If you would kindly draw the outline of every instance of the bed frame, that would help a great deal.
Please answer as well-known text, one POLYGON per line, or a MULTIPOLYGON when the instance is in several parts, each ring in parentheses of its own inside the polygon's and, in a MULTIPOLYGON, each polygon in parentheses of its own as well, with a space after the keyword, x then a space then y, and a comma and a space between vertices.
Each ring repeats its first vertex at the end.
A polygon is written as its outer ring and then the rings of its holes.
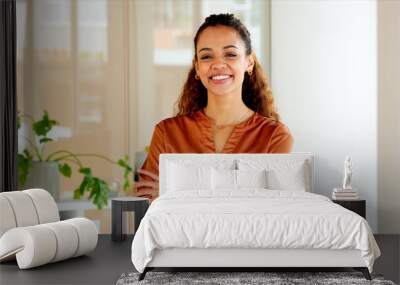
MULTIPOLYGON (((210 270, 223 268, 235 271, 252 271, 255 269, 280 269, 284 268, 286 272, 298 268, 304 269, 327 268, 325 269, 342 268, 353 268, 354 270, 361 271, 367 280, 371 280, 371 276, 359 250, 340 250, 318 249, 279 249, 229 248, 211 248, 207 249, 189 248, 171 248, 167 249, 157 249, 154 253, 153 259, 139 276, 139 280, 143 280, 147 272, 156 269, 169 269, 173 268, 196 269, 200 268, 210 270)), ((160 194, 165 193, 167 160, 184 159, 204 159, 209 160, 247 158, 255 158, 255 156, 268 156, 272 158, 286 158, 303 159, 308 161, 310 167, 309 176, 311 188, 309 189, 312 193, 314 182, 314 162, 313 155, 309 153, 296 153, 292 154, 203 154, 200 156, 197 154, 160 154, 160 194)))
POLYGON ((154 253, 153 259, 139 276, 139 280, 143 280, 147 272, 159 268, 183 268, 198 269, 200 268, 210 270, 219 268, 232 269, 235 271, 251 271, 255 269, 261 269, 284 268, 286 272, 296 268, 316 268, 320 269, 322 268, 331 269, 340 267, 353 268, 354 270, 361 271, 367 280, 372 279, 359 250, 338 250, 316 249, 240 249, 236 248, 218 249, 213 248, 209 249, 178 248, 162 249, 157 249, 154 253))

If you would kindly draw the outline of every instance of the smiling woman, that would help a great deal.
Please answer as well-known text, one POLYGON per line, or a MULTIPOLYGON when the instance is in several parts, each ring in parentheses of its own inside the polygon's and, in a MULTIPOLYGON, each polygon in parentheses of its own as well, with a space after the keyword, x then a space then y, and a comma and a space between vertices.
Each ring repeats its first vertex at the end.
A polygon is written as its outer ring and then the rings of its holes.
POLYGON ((246 70, 251 74, 254 66, 254 60, 252 55, 247 55, 246 45, 241 39, 238 33, 230 27, 218 26, 210 27, 202 32, 201 37, 198 38, 195 66, 197 76, 205 87, 209 96, 210 104, 216 104, 215 100, 218 100, 219 96, 231 96, 238 95, 231 99, 242 101, 240 96, 246 70))
POLYGON ((207 17, 196 33, 194 40, 195 56, 181 95, 177 103, 178 110, 176 116, 162 121, 156 125, 153 135, 148 156, 142 168, 139 182, 135 184, 137 196, 149 197, 152 201, 159 196, 158 184, 159 158, 160 153, 289 153, 292 148, 292 137, 287 127, 279 121, 279 116, 276 112, 273 97, 260 65, 252 50, 250 34, 246 27, 232 14, 218 14, 207 17))

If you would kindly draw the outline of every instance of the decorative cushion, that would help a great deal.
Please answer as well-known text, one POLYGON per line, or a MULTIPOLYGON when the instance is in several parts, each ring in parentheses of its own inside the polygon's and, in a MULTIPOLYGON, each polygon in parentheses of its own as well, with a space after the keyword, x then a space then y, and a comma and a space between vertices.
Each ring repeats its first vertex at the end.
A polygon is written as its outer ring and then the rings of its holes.
POLYGON ((167 185, 168 191, 181 191, 193 189, 211 189, 211 167, 203 166, 205 167, 193 166, 187 166, 180 164, 170 162, 168 169, 168 183, 167 185))
POLYGON ((212 168, 212 185, 213 183, 212 189, 216 190, 221 189, 232 190, 236 190, 237 187, 236 170, 226 169, 220 169, 212 168))
POLYGON ((214 190, 222 189, 229 190, 237 190, 241 188, 267 188, 267 179, 265 170, 240 170, 218 169, 212 168, 212 182, 214 190))
POLYGON ((308 184, 306 181, 306 177, 304 171, 304 164, 299 164, 292 168, 284 169, 272 169, 267 171, 268 189, 277 190, 307 191, 308 184))
POLYGON ((308 181, 307 177, 310 177, 310 166, 308 160, 286 159, 267 159, 259 158, 255 159, 238 159, 238 170, 266 170, 267 189, 280 190, 305 191, 311 191, 311 181, 308 181))
MULTIPOLYGON (((178 186, 179 192, 186 189, 193 190, 197 190, 199 193, 202 192, 212 191, 211 170, 206 176, 204 181, 198 181, 197 179, 192 183, 186 179, 186 182, 182 184, 176 181, 182 179, 182 171, 180 174, 176 175, 177 168, 173 165, 181 165, 180 169, 184 168, 191 169, 207 167, 206 168, 212 167, 218 169, 236 169, 236 164, 235 160, 230 158, 231 157, 222 155, 214 157, 213 155, 188 153, 173 154, 169 153, 164 153, 159 156, 160 165, 159 163, 160 170, 159 174, 160 178, 160 196, 170 191, 178 191, 173 187, 178 186), (206 191, 203 187, 209 188, 206 191)), ((196 176, 198 174, 188 173, 192 176, 196 176)))
POLYGON ((236 171, 237 175, 237 187, 240 188, 267 188, 267 181, 266 170, 238 170, 236 171))
POLYGON ((314 162, 313 155, 309 153, 275 154, 178 154, 160 154, 160 196, 168 192, 169 186, 174 185, 176 181, 182 179, 184 171, 171 177, 169 172, 171 163, 178 164, 184 168, 209 167, 217 169, 218 171, 211 170, 211 188, 207 189, 200 189, 198 187, 207 188, 210 182, 204 173, 204 181, 197 181, 194 188, 188 180, 181 189, 199 190, 199 194, 206 195, 221 195, 222 191, 234 194, 240 194, 238 190, 242 188, 253 188, 276 189, 300 191, 313 191, 313 172, 314 162), (232 170, 245 171, 252 171, 245 174, 235 173, 236 184, 232 188, 234 179, 232 170), (264 170, 265 180, 261 178, 264 170), (266 181, 266 187, 262 187, 264 182, 266 181), (218 170, 230 170, 226 172, 218 170), (247 187, 249 186, 258 186, 256 187, 247 187))
MULTIPOLYGON (((196 154, 196 159, 184 158, 176 158, 168 160, 168 167, 170 163, 172 163, 177 164, 189 167, 202 167, 207 166, 213 167, 217 169, 232 169, 232 170, 236 168, 236 161, 231 159, 210 159, 210 157, 206 157, 201 154, 196 154)), ((188 154, 179 154, 184 157, 188 154)))

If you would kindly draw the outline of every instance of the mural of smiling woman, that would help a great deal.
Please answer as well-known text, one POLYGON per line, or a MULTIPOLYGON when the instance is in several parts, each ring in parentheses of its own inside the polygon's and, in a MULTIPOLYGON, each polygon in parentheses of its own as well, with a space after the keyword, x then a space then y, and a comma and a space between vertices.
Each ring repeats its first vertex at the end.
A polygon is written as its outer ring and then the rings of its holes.
POLYGON ((279 116, 275 109, 273 97, 265 76, 257 59, 252 50, 250 34, 245 26, 232 14, 213 14, 206 18, 204 23, 199 27, 194 39, 195 54, 192 65, 177 104, 177 116, 163 120, 156 125, 151 142, 147 158, 140 172, 140 180, 135 185, 135 195, 149 198, 153 201, 159 194, 158 183, 159 154, 164 153, 287 153, 291 151, 293 143, 292 137, 287 127, 279 121, 279 116))

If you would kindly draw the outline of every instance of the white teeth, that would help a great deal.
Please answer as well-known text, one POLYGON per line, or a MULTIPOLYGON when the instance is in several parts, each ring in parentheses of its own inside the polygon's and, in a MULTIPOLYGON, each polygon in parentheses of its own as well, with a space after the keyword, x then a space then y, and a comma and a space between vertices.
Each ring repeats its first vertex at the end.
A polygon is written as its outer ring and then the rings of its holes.
POLYGON ((212 79, 215 80, 222 80, 226 79, 230 77, 229 75, 216 75, 218 76, 213 76, 212 79))

